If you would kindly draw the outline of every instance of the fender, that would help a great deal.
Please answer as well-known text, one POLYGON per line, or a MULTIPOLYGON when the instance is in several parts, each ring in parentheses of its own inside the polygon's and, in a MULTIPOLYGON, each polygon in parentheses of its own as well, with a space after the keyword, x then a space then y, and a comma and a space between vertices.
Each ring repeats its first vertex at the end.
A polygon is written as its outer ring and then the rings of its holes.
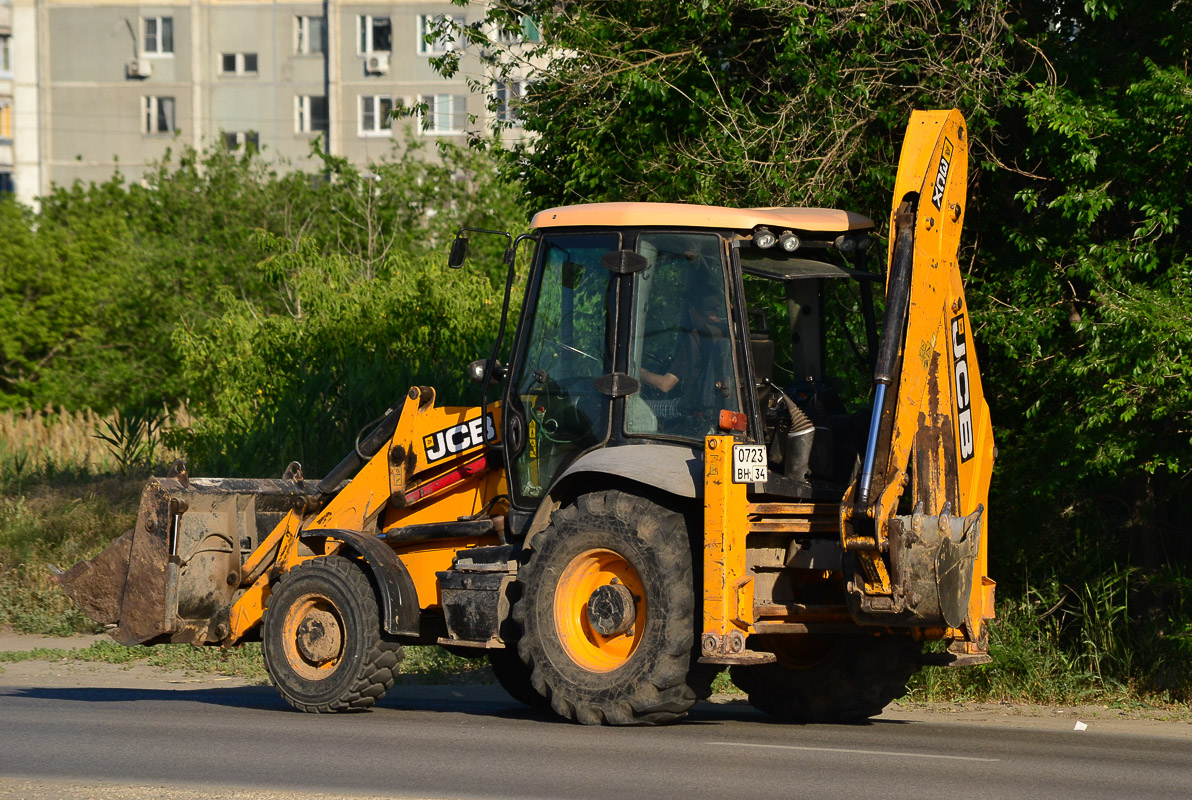
POLYGON ((527 543, 539 532, 547 527, 551 514, 571 495, 574 484, 594 475, 603 475, 625 479, 679 498, 695 500, 703 496, 703 451, 688 446, 654 443, 643 443, 604 448, 584 454, 558 477, 537 509, 527 532, 527 543))
POLYGON ((414 585, 407 569, 388 545, 380 539, 357 531, 330 529, 311 530, 300 538, 307 539, 327 539, 341 543, 345 550, 361 559, 371 577, 377 590, 384 630, 389 634, 415 636, 420 635, 420 610, 414 585))

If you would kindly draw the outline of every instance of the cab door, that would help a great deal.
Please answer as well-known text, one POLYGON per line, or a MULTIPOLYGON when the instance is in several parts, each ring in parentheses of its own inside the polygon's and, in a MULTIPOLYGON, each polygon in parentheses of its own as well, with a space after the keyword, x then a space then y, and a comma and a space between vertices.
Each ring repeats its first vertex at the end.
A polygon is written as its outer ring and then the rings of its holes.
POLYGON ((596 389, 596 379, 613 371, 619 276, 601 264, 602 257, 621 248, 619 233, 550 233, 541 238, 535 257, 534 280, 528 291, 512 366, 504 423, 508 454, 508 473, 511 499, 516 508, 535 508, 557 475, 586 450, 608 439, 612 398, 596 389))

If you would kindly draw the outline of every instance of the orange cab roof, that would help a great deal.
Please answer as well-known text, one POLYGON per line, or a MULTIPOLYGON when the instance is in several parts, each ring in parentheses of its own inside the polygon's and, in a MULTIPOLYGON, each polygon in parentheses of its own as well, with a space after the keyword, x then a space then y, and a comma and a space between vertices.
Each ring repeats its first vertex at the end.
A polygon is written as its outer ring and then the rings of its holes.
POLYGON ((532 219, 531 228, 589 226, 612 227, 624 226, 725 228, 743 230, 765 225, 780 233, 783 229, 824 233, 873 228, 873 222, 865 216, 841 210, 817 208, 748 208, 744 209, 675 203, 625 202, 609 202, 558 207, 539 212, 532 219))

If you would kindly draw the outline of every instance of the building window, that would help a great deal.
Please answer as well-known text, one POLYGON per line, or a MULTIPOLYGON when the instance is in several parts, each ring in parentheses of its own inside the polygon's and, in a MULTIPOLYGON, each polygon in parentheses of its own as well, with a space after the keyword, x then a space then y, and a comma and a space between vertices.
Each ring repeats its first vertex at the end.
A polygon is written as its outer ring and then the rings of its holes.
POLYGON ((15 193, 15 185, 12 173, 6 172, 0 172, 0 194, 11 194, 15 193))
POLYGON ((357 19, 358 37, 358 53, 364 55, 379 52, 390 52, 392 48, 391 25, 389 16, 358 15, 357 19))
POLYGON ((151 135, 172 134, 175 130, 175 99, 171 97, 146 96, 141 98, 142 102, 142 133, 151 135))
POLYGON ((258 71, 258 53, 222 53, 220 57, 220 73, 226 75, 256 75, 258 71))
POLYGON ((11 76, 12 72, 11 36, 7 34, 0 34, 0 74, 7 77, 11 76))
POLYGON ((295 128, 297 133, 314 133, 327 130, 329 126, 328 102, 326 96, 316 96, 304 95, 295 97, 295 128))
POLYGON ((295 17, 295 53, 302 55, 312 55, 325 53, 327 49, 327 33, 326 18, 321 16, 314 16, 300 15, 295 17))
POLYGON ((454 30, 449 30, 447 34, 441 33, 442 26, 450 24, 463 24, 463 18, 447 15, 418 15, 418 33, 417 52, 421 55, 440 55, 455 49, 458 43, 454 30))
POLYGON ((359 109, 359 131, 361 136, 391 136, 392 122, 392 112, 394 108, 393 97, 386 95, 361 95, 359 109))
POLYGON ((145 55, 164 55, 173 54, 174 50, 172 17, 147 17, 142 19, 143 37, 144 46, 143 51, 145 55))
POLYGON ((228 150, 239 150, 245 147, 248 152, 255 152, 259 150, 259 135, 257 131, 246 131, 242 132, 223 132, 225 145, 228 150))
POLYGON ((495 94, 497 118, 499 122, 511 125, 520 125, 520 103, 525 91, 526 82, 518 81, 511 82, 497 82, 495 94))
POLYGON ((533 18, 527 15, 523 15, 519 27, 513 30, 505 29, 498 30, 498 41, 502 44, 509 45, 523 43, 540 43, 541 37, 537 24, 533 18))
POLYGON ((12 106, 11 101, 0 99, 0 140, 11 140, 12 136, 12 106))
POLYGON ((461 133, 467 117, 465 95, 437 94, 419 98, 426 105, 423 114, 423 132, 429 134, 454 134, 461 133))

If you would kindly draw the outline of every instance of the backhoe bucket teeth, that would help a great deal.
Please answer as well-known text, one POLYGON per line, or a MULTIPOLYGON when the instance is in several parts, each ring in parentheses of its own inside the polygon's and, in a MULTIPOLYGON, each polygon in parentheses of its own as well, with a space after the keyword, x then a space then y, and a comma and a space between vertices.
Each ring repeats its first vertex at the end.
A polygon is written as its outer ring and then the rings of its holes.
POLYGON ((290 509, 309 507, 317 499, 299 483, 287 480, 195 479, 181 478, 151 478, 143 491, 136 525, 93 559, 76 564, 58 579, 66 594, 95 622, 109 626, 109 633, 118 643, 129 645, 170 641, 200 644, 221 641, 229 634, 228 613, 244 582, 241 565, 290 509))

